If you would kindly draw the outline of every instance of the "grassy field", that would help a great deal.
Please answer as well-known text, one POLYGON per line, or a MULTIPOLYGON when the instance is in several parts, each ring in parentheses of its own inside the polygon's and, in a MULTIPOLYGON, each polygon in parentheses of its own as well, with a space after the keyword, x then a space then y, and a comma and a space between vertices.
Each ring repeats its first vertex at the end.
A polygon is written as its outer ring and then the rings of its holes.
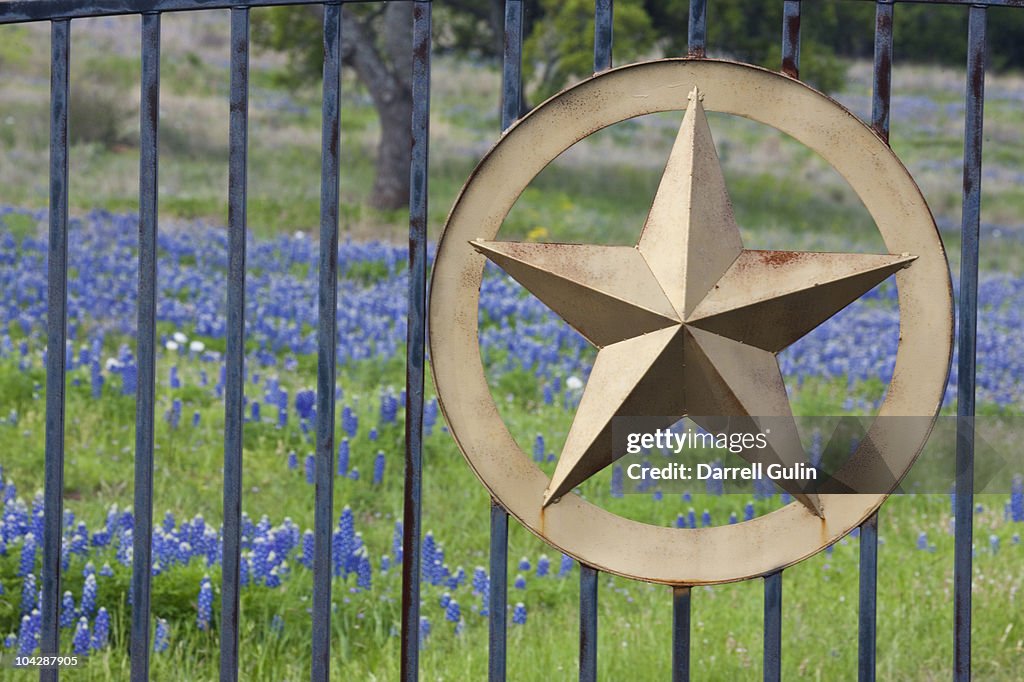
MULTIPOLYGON (((226 212, 226 16, 165 16, 162 113, 161 214, 163 219, 155 515, 169 539, 154 582, 153 612, 167 627, 153 657, 153 679, 208 680, 217 677, 219 586, 216 534, 221 518, 223 401, 217 388, 223 349, 223 231, 226 212), (204 611, 203 575, 212 578, 212 610, 204 611)), ((243 591, 241 668, 249 680, 296 680, 308 677, 312 572, 304 565, 301 533, 312 526, 313 493, 304 463, 313 446, 306 392, 315 385, 316 247, 310 237, 318 217, 319 107, 316 87, 287 92, 276 85, 282 62, 271 55, 254 59, 250 201, 250 342, 243 506, 253 523, 245 548, 250 583, 243 591), (269 544, 285 556, 267 557, 269 544)), ((68 526, 69 544, 85 522, 88 549, 68 554, 66 586, 80 612, 89 561, 97 573, 95 603, 110 613, 110 641, 67 679, 122 679, 126 676, 130 527, 120 511, 131 506, 135 400, 131 384, 135 226, 129 214, 137 208, 137 39, 124 23, 87 21, 76 35, 74 81, 97 86, 72 102, 72 212, 82 220, 72 231, 72 357, 67 408, 66 506, 76 517, 68 526), (75 118, 75 104, 101 108, 89 119, 75 118), (115 122, 112 129, 85 130, 95 120, 115 122)), ((386 243, 403 237, 405 216, 366 209, 377 131, 372 108, 357 83, 345 81, 343 119, 343 225, 352 241, 342 251, 338 438, 348 435, 349 466, 336 477, 336 514, 350 507, 352 527, 337 530, 344 562, 334 586, 333 679, 397 679, 400 573, 393 541, 402 501, 404 252, 386 243)), ((9 294, 0 309, 0 460, 6 485, 0 560, 0 636, 15 636, 5 654, 17 650, 25 612, 24 573, 38 574, 41 551, 24 567, 36 491, 42 487, 45 277, 39 241, 45 233, 40 217, 20 209, 0 212, 0 282, 9 294)), ((711 119, 746 244, 754 248, 881 249, 867 213, 834 171, 792 141, 745 121, 711 119)), ((508 216, 504 236, 630 243, 643 222, 679 118, 662 114, 608 129, 579 145, 539 175, 508 216)), ((424 523, 444 552, 424 586, 423 678, 442 680, 482 679, 486 670, 486 585, 473 585, 477 566, 487 566, 487 498, 439 420, 425 442, 424 523)), ((879 564, 879 679, 928 680, 948 677, 952 662, 952 546, 948 495, 894 497, 881 512, 879 564)), ((494 395, 511 430, 528 453, 542 434, 545 455, 560 451, 576 397, 566 379, 585 376, 591 355, 539 312, 503 334, 494 320, 522 293, 495 277, 490 307, 494 339, 484 344, 494 395), (552 358, 534 358, 560 338, 552 358)), ((783 645, 785 678, 837 680, 856 677, 858 545, 853 537, 785 572, 783 645)), ((1016 122, 1023 82, 1016 76, 990 78, 986 143, 983 266, 991 281, 1013 285, 986 298, 982 329, 1012 340, 1020 332, 1022 161, 1016 122)), ((510 554, 510 605, 524 604, 527 622, 510 625, 509 669, 512 680, 572 679, 576 671, 578 568, 513 523, 510 554), (537 575, 544 554, 551 563, 547 575, 537 575)), ((957 264, 963 74, 905 67, 894 76, 893 144, 926 193, 957 264)), ((1016 680, 1024 668, 1023 547, 1010 498, 982 496, 975 516, 974 671, 979 680, 1016 680)), ((497 69, 438 59, 433 90, 430 229, 436 237, 455 194, 498 130, 497 69)), ((601 576, 599 662, 602 679, 666 679, 670 672, 671 597, 669 589, 601 576)), ((4 67, 0 110, 0 206, 45 208, 47 60, 43 50, 4 67)), ((756 679, 761 669, 762 595, 759 581, 694 590, 692 638, 694 679, 756 679)), ((741 495, 613 495, 608 470, 584 487, 586 497, 619 514, 667 526, 707 510, 714 524, 775 508, 781 500, 741 495)), ((798 413, 836 414, 852 395, 870 410, 884 389, 878 381, 852 380, 794 356, 793 399, 798 413)), ((1019 389, 1006 399, 995 387, 1021 383, 1019 349, 994 343, 980 366, 989 408, 1017 413, 1022 405, 1019 389)), ((875 343, 871 303, 809 343, 824 346, 852 328, 865 336, 838 346, 841 357, 875 343)), ((841 100, 863 116, 868 101, 869 70, 857 64, 841 100)), ((64 631, 64 651, 75 649, 75 617, 64 631)))

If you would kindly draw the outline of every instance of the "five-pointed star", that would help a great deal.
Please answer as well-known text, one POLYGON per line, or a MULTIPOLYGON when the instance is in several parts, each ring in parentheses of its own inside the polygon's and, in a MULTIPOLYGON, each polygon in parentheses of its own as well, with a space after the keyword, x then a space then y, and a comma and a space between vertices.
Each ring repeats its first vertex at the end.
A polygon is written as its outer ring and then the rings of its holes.
MULTIPOLYGON (((742 455, 748 459, 794 464, 805 459, 776 355, 890 275, 915 260, 909 255, 744 250, 700 96, 695 87, 638 243, 636 247, 473 240, 472 245, 529 290, 599 349, 588 381, 543 502, 545 507, 614 461, 612 450, 612 419, 618 416, 665 416, 673 421, 688 415, 704 428, 720 427, 724 418, 773 417, 768 452, 742 455)), ((791 485, 787 487, 812 513, 822 514, 817 496, 791 485)))

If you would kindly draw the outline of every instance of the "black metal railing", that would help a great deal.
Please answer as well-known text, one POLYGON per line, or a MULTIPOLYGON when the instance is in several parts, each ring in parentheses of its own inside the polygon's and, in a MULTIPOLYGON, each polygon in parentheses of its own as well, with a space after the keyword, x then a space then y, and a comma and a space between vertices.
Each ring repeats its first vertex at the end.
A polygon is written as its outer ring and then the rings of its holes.
MULTIPOLYGON (((49 350, 65 348, 67 329, 68 103, 72 19, 110 15, 141 15, 141 78, 139 265, 131 667, 132 680, 149 679, 151 565, 155 409, 158 166, 161 13, 219 8, 230 9, 229 259, 225 385, 223 564, 220 632, 220 679, 238 680, 250 8, 275 5, 323 5, 322 129, 312 680, 328 680, 330 667, 342 3, 303 0, 0 0, 0 23, 51 22, 50 193, 47 340, 49 350)), ((894 5, 901 2, 966 5, 969 15, 960 288, 958 301, 958 417, 957 479, 955 480, 954 675, 957 680, 969 680, 970 664, 974 413, 986 7, 1024 7, 1024 0, 860 0, 876 2, 872 127, 887 142, 889 137, 894 5)), ((418 679, 428 159, 429 143, 431 1, 414 2, 401 673, 403 680, 418 679)), ((44 654, 58 654, 64 451, 65 353, 50 352, 46 355, 45 530, 44 530, 41 648, 44 654)), ((494 500, 490 509, 489 679, 504 680, 506 676, 508 513, 494 500)), ((878 514, 860 526, 859 680, 875 680, 878 514)), ((522 114, 522 60, 524 22, 522 0, 506 0, 501 116, 506 131, 522 114)), ((597 617, 599 571, 581 565, 579 679, 595 680, 598 660, 597 617)), ((782 571, 764 577, 764 677, 767 681, 781 679, 782 619, 782 571)), ((676 682, 690 679, 690 587, 673 588, 672 668, 676 682)), ((796 78, 800 68, 801 0, 783 0, 781 71, 796 78)), ((612 68, 613 0, 595 0, 594 73, 612 68)), ((707 0, 690 0, 688 56, 702 58, 706 54, 707 0)), ((42 680, 57 680, 57 670, 44 670, 42 680)))

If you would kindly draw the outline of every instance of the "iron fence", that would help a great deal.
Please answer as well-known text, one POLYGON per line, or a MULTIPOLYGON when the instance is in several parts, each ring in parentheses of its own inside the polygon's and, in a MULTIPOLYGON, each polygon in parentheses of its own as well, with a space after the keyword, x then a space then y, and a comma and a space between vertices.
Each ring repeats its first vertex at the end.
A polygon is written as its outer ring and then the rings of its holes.
MULTIPOLYGON (((323 5, 323 72, 317 402, 316 419, 313 630, 311 654, 311 679, 328 680, 330 668, 331 544, 333 497, 340 118, 341 4, 352 0, 318 3, 300 0, 0 0, 0 24, 49 21, 51 28, 50 168, 47 348, 64 348, 67 337, 68 133, 69 73, 72 20, 117 14, 141 16, 140 203, 137 351, 138 361, 134 504, 135 526, 132 580, 131 679, 149 679, 157 269, 160 61, 161 15, 168 12, 214 9, 230 9, 229 245, 225 398, 223 567, 220 639, 220 679, 238 679, 245 297, 250 8, 266 6, 323 5)), ((988 7, 1024 7, 1024 0, 862 0, 876 3, 871 127, 888 141, 895 4, 909 2, 962 5, 969 14, 960 285, 958 308, 958 416, 963 417, 958 434, 955 513, 954 680, 970 679, 972 536, 976 335, 986 12, 988 7)), ((419 678, 420 547, 423 415, 431 12, 431 0, 410 0, 413 5, 412 150, 409 225, 409 264, 401 677, 406 681, 419 678)), ((46 354, 45 511, 41 653, 58 654, 64 462, 65 353, 46 354)), ((495 501, 491 502, 489 679, 506 678, 508 513, 495 501)), ((875 680, 878 514, 865 521, 860 533, 859 680, 875 680)), ((506 0, 501 125, 506 130, 519 119, 522 87, 523 1, 506 0)), ((598 570, 581 565, 579 678, 597 679, 598 570)), ((782 571, 764 577, 764 680, 779 680, 782 674, 782 571)), ((689 680, 691 588, 673 588, 673 680, 689 680)), ((783 0, 781 71, 797 79, 800 71, 801 0, 783 0)), ((595 0, 594 73, 611 68, 613 0, 595 0)), ((707 0, 689 1, 688 56, 706 56, 707 0)), ((56 669, 41 671, 42 680, 57 680, 56 669)))

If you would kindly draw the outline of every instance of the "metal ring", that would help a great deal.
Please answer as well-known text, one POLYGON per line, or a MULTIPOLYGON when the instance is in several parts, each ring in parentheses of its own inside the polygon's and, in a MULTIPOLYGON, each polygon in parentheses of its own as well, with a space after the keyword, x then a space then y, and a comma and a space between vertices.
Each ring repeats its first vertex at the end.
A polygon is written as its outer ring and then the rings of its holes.
MULTIPOLYGON (((595 568, 631 578, 674 585, 723 583, 769 574, 816 553, 858 526, 882 504, 888 494, 822 494, 823 519, 795 503, 747 522, 710 528, 680 529, 655 526, 617 516, 572 494, 546 509, 540 504, 549 479, 514 440, 499 414, 488 387, 479 350, 478 306, 485 259, 470 246, 470 239, 494 239, 510 209, 534 176, 571 145, 605 127, 643 114, 686 109, 688 92, 699 86, 706 110, 742 116, 778 129, 818 153, 849 182, 873 218, 889 252, 917 254, 915 265, 896 274, 900 312, 900 338, 893 376, 878 416, 936 416, 944 394, 952 350, 952 290, 944 248, 928 207, 912 177, 881 138, 841 105, 800 81, 750 65, 707 59, 668 59, 625 66, 598 74, 552 97, 508 130, 474 170, 454 205, 438 247, 431 284, 429 325, 432 372, 440 404, 453 436, 474 472, 498 502, 535 534, 562 551, 595 568)), ((885 454, 887 465, 901 479, 927 440, 934 419, 910 420, 899 429, 890 421, 874 420, 868 436, 885 454)), ((856 453, 853 464, 870 464, 871 453, 856 453)))

